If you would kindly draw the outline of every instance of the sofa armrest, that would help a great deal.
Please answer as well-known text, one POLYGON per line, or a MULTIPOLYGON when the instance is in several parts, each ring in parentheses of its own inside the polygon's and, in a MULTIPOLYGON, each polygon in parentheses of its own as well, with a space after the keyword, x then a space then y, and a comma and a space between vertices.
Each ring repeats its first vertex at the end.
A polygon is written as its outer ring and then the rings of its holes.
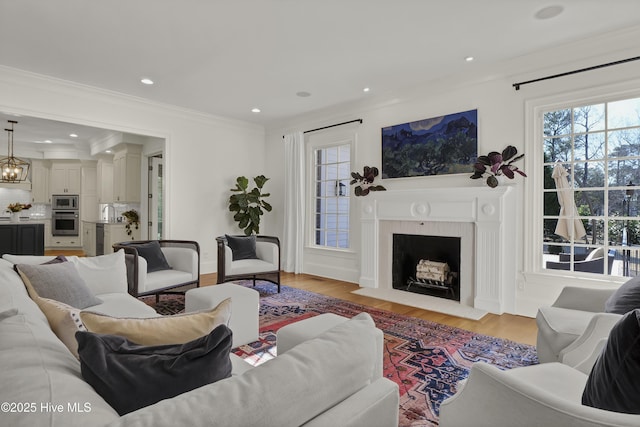
POLYGON ((594 312, 594 313, 604 311, 605 303, 607 300, 616 289, 589 288, 569 286, 565 286, 555 301, 551 306, 555 307, 594 312))
POLYGON ((588 375, 599 354, 602 347, 602 340, 606 341, 613 326, 618 322, 622 315, 610 313, 597 313, 591 319, 582 335, 571 344, 560 352, 559 358, 561 362, 570 366, 576 367, 580 364, 580 370, 588 375), (586 362, 589 360, 593 361, 590 367, 586 362))

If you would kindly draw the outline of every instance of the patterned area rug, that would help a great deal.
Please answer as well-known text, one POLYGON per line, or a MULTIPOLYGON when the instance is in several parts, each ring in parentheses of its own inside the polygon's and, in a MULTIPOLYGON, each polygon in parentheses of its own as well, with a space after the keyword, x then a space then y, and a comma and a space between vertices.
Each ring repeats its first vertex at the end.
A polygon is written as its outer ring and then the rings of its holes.
MULTIPOLYGON (((439 403, 456 392, 456 384, 467 377, 471 366, 474 362, 483 361, 505 369, 538 363, 535 347, 406 316, 345 301, 286 286, 278 293, 275 285, 263 281, 254 288, 260 292, 260 341, 234 349, 235 353, 256 365, 276 356, 275 335, 279 328, 293 322, 324 313, 335 313, 349 318, 365 310, 372 316, 378 328, 384 331, 384 375, 395 382, 400 386, 400 426, 438 426, 439 403)), ((162 314, 172 314, 181 308, 182 296, 162 296, 160 303, 155 309, 162 314)), ((155 298, 143 298, 149 305, 155 305, 155 298)), ((243 286, 251 286, 250 281, 242 281, 243 286)))

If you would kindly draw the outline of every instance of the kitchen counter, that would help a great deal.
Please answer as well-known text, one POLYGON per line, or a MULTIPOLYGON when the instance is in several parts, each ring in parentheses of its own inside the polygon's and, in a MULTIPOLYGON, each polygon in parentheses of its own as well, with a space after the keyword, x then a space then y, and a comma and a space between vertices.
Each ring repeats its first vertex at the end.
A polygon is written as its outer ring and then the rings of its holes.
POLYGON ((51 223, 51 219, 50 218, 46 219, 47 218, 39 219, 21 218, 19 222, 11 222, 9 217, 0 217, 0 225, 7 225, 11 224, 15 225, 24 224, 47 224, 51 223))

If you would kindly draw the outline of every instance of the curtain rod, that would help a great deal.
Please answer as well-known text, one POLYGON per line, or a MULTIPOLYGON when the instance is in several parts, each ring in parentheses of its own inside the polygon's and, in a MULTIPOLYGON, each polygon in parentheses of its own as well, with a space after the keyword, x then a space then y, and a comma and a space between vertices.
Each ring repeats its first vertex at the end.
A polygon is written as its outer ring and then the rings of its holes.
MULTIPOLYGON (((305 131, 303 132, 304 134, 308 133, 322 130, 339 126, 352 123, 358 122, 361 124, 363 123, 363 119, 357 119, 353 120, 340 123, 330 125, 310 130, 305 131)), ((285 137, 283 134, 283 138, 285 137)))
POLYGON ((567 72, 527 81, 512 84, 515 90, 519 90, 521 85, 524 85, 541 81, 565 76, 593 70, 603 68, 610 66, 617 65, 633 61, 640 60, 640 56, 635 57, 626 59, 603 64, 567 72))

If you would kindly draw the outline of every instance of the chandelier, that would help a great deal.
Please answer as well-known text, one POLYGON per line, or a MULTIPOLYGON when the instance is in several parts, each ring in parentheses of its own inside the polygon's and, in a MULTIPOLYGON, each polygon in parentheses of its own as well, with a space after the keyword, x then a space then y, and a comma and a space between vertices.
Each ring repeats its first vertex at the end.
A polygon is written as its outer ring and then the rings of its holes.
POLYGON ((8 133, 8 156, 4 158, 0 158, 0 169, 2 172, 2 177, 0 182, 9 183, 19 183, 27 180, 30 164, 30 163, 22 159, 15 157, 13 152, 14 142, 13 133, 14 131, 13 126, 19 122, 12 120, 8 120, 11 125, 11 129, 5 128, 8 133))

